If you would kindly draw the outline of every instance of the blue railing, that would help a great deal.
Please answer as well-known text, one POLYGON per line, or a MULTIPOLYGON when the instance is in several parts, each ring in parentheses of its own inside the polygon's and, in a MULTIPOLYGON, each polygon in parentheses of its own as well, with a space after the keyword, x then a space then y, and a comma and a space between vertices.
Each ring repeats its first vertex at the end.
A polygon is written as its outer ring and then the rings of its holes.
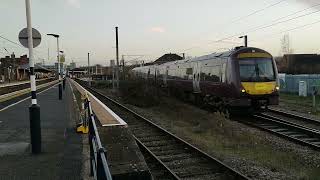
POLYGON ((88 122, 85 123, 88 124, 89 128, 89 133, 88 138, 89 136, 90 152, 90 175, 94 177, 95 180, 112 180, 112 178, 108 165, 106 157, 106 152, 103 146, 102 146, 95 121, 95 118, 92 109, 91 104, 89 99, 87 98, 85 101, 86 107, 85 107, 87 111, 87 116, 88 122))

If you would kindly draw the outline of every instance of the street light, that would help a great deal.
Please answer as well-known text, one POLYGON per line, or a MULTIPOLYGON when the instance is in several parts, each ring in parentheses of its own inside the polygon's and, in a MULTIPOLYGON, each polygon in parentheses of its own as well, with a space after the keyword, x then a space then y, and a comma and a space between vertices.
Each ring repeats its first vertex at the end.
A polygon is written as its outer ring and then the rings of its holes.
MULTIPOLYGON (((66 80, 64 74, 65 76, 65 70, 64 65, 62 65, 62 71, 61 69, 63 80, 63 90, 65 90, 65 84, 66 80)), ((61 50, 59 52, 62 54, 65 52, 61 50)), ((61 63, 63 64, 63 62, 61 63)))
POLYGON ((59 37, 60 37, 59 35, 50 33, 51 34, 47 34, 48 36, 52 36, 56 38, 57 40, 57 56, 58 66, 58 70, 59 78, 58 76, 59 80, 59 100, 63 99, 62 98, 62 92, 61 77, 60 63, 59 52, 60 52, 59 49, 59 37))
POLYGON ((238 38, 244 38, 244 46, 247 47, 248 46, 247 39, 247 35, 243 35, 245 36, 241 36, 238 38))

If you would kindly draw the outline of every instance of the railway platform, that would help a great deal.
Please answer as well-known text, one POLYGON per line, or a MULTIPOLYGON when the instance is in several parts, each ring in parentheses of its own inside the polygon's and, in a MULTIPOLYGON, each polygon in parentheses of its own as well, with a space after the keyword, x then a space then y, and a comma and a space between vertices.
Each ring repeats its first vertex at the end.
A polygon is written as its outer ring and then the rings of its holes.
POLYGON ((82 141, 83 137, 78 135, 74 130, 75 125, 77 120, 76 116, 75 105, 72 98, 72 92, 70 87, 66 85, 66 89, 63 93, 63 99, 58 101, 58 91, 57 86, 53 86, 37 96, 41 111, 41 123, 42 145, 42 153, 37 155, 31 154, 30 137, 30 128, 28 107, 31 105, 30 99, 23 101, 13 105, 8 108, 4 108, 0 110, 0 179, 82 179, 83 166, 83 145, 82 141))
POLYGON ((88 96, 91 103, 94 114, 99 123, 98 128, 97 126, 100 136, 102 145, 103 145, 107 153, 106 153, 111 173, 114 180, 130 179, 135 180, 147 180, 152 179, 150 174, 149 169, 139 148, 132 135, 131 131, 129 131, 127 123, 116 114, 108 107, 102 102, 94 95, 89 92, 82 86, 75 81, 71 80, 70 81, 75 92, 77 92, 83 95, 87 93, 88 96))
MULTIPOLYGON (((58 86, 53 81, 49 88, 39 93, 37 99, 40 106, 41 112, 42 153, 35 155, 31 153, 30 136, 30 128, 28 107, 31 105, 30 99, 26 99, 15 102, 14 98, 9 100, 9 105, 4 102, 0 108, 0 179, 94 179, 90 174, 90 146, 88 140, 88 134, 80 134, 76 132, 77 125, 80 121, 79 105, 76 98, 75 93, 85 93, 84 88, 72 80, 68 80, 63 95, 62 100, 58 100, 58 86)), ((97 128, 101 138, 101 143, 106 151, 107 160, 113 180, 122 179, 151 179, 151 175, 142 155, 130 131, 128 131, 127 124, 117 115, 94 96, 89 94, 90 99, 97 123, 97 128)))

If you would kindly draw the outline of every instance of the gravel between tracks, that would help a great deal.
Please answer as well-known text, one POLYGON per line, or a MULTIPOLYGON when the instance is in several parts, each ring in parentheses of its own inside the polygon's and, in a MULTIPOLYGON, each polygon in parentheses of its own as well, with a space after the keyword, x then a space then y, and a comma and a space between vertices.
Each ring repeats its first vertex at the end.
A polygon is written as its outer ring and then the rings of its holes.
MULTIPOLYGON (((226 119, 217 113, 209 113, 193 106, 179 101, 172 98, 163 98, 164 103, 154 107, 145 108, 141 108, 127 104, 127 106, 175 134, 181 137, 187 141, 197 146, 201 149, 244 174, 253 179, 311 179, 320 176, 318 173, 320 170, 320 153, 305 147, 293 143, 265 132, 252 128, 240 123, 226 119), (224 139, 213 131, 217 131, 229 138, 233 137, 239 142, 232 142, 236 144, 223 143, 222 147, 216 146, 222 142, 217 142, 210 144, 206 140, 208 134, 217 137, 218 141, 224 139), (273 155, 279 155, 274 158, 273 155), (174 112, 170 113, 169 109, 174 112), (253 149, 251 153, 250 147, 253 149)), ((99 91, 101 92, 121 102, 121 98, 114 96, 111 92, 99 91)))

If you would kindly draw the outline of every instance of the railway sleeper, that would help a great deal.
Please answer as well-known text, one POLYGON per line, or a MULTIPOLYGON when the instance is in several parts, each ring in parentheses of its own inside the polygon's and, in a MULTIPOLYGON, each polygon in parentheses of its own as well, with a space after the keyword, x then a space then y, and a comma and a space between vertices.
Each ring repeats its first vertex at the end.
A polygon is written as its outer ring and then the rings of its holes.
POLYGON ((184 148, 184 146, 175 144, 175 145, 162 146, 158 146, 148 147, 149 150, 153 152, 162 151, 160 152, 171 151, 178 151, 177 149, 179 149, 179 151, 187 148, 184 148))
POLYGON ((318 145, 320 145, 320 141, 316 142, 313 142, 313 144, 318 145))
POLYGON ((278 128, 276 129, 272 129, 273 131, 278 132, 283 132, 288 131, 288 129, 282 128, 278 128))
POLYGON ((320 142, 320 139, 318 138, 301 138, 301 140, 309 142, 320 142))
POLYGON ((281 132, 282 134, 290 136, 291 135, 298 134, 298 133, 294 131, 290 131, 288 128, 288 131, 284 132, 281 132))
POLYGON ((268 129, 272 130, 270 129, 275 129, 279 128, 279 126, 273 125, 259 125, 264 128, 268 129))
POLYGON ((151 130, 147 130, 143 129, 144 130, 140 129, 131 129, 131 130, 134 134, 136 137, 147 137, 145 136, 149 137, 154 136, 158 136, 159 134, 160 133, 151 130))
MULTIPOLYGON (((224 175, 220 173, 216 173, 211 171, 202 171, 202 170, 190 172, 186 172, 183 170, 179 172, 176 172, 177 176, 183 179, 191 179, 193 180, 198 178, 199 179, 215 179, 219 178, 218 179, 224 176, 224 175)), ((224 179, 223 177, 222 179, 224 179)))
POLYGON ((181 149, 175 149, 163 150, 159 149, 161 150, 151 150, 155 155, 160 156, 166 155, 171 154, 169 155, 176 154, 181 154, 185 152, 185 150, 181 149))
POLYGON ((160 161, 167 162, 171 161, 180 160, 186 158, 191 158, 193 155, 189 153, 181 153, 177 154, 171 154, 161 155, 157 155, 158 158, 162 160, 160 161))
POLYGON ((225 175, 220 173, 210 173, 212 174, 207 174, 194 176, 186 177, 180 179, 187 180, 213 180, 211 179, 220 180, 231 180, 235 179, 233 177, 229 175, 225 175))
POLYGON ((191 158, 179 160, 176 160, 165 162, 167 166, 171 169, 176 169, 178 167, 182 167, 198 165, 202 163, 207 163, 209 162, 205 159, 204 159, 197 157, 193 157, 191 158))
POLYGON ((298 138, 300 139, 310 137, 304 134, 293 134, 295 135, 290 135, 291 137, 298 138))
POLYGON ((148 147, 157 146, 166 146, 176 144, 176 141, 174 140, 159 140, 157 141, 142 141, 143 144, 148 147))
POLYGON ((167 139, 171 139, 170 137, 162 135, 157 135, 153 136, 142 136, 138 137, 136 136, 138 139, 144 142, 151 141, 158 141, 167 139))
POLYGON ((149 144, 148 146, 144 144, 146 146, 147 146, 148 149, 157 148, 161 148, 166 149, 164 148, 169 149, 177 149, 177 146, 173 144, 149 144))

